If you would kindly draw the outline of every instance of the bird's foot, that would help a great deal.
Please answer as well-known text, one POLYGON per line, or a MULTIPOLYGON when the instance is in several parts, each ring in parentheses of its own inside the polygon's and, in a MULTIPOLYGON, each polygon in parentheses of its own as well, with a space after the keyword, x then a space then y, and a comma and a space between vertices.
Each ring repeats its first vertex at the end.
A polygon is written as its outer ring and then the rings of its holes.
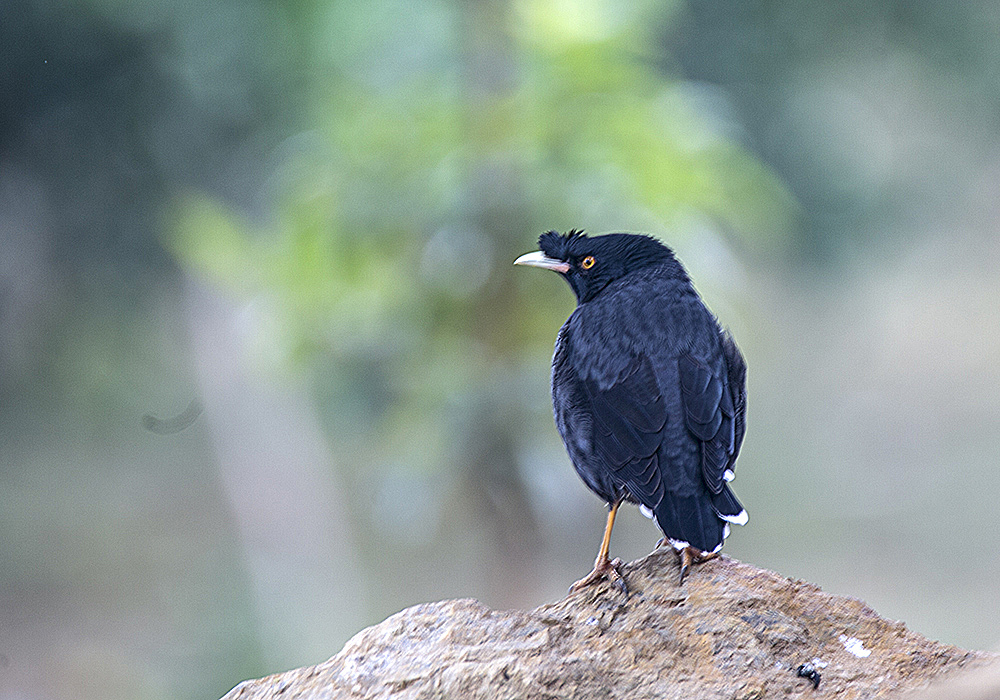
POLYGON ((623 565, 622 559, 616 558, 612 560, 606 557, 597 560, 592 571, 586 576, 573 584, 569 589, 569 594, 572 594, 604 578, 610 580, 623 594, 628 595, 628 589, 620 569, 623 565))
POLYGON ((680 567, 679 584, 683 584, 684 579, 692 564, 702 563, 718 556, 718 552, 705 552, 689 546, 677 551, 680 558, 680 567))

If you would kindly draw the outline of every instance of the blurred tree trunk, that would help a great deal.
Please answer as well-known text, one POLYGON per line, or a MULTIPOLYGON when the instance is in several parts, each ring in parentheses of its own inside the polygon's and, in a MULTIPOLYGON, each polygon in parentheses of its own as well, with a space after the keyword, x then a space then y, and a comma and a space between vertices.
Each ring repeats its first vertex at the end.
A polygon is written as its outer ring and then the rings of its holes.
POLYGON ((240 538, 258 612, 261 646, 270 668, 299 664, 303 658, 323 657, 368 621, 364 578, 357 559, 343 493, 333 477, 332 460, 308 393, 285 382, 270 382, 260 373, 255 373, 247 342, 256 332, 252 306, 242 307, 201 283, 189 280, 187 292, 191 344, 220 476, 240 538))
MULTIPOLYGON (((474 235, 484 235, 501 255, 510 249, 509 239, 520 240, 529 225, 522 178, 514 159, 505 151, 518 116, 508 112, 518 87, 513 48, 507 32, 511 10, 508 0, 479 0, 459 4, 464 116, 464 197, 459 209, 462 228, 474 235)), ((519 430, 513 419, 503 376, 486 378, 465 432, 465 476, 460 485, 471 497, 475 513, 482 514, 495 557, 491 559, 492 572, 486 580, 493 597, 500 605, 518 605, 539 583, 532 576, 531 558, 540 550, 540 531, 518 469, 515 438, 519 430), (522 584, 516 588, 509 585, 514 571, 522 584)), ((495 360, 509 356, 511 339, 502 332, 518 304, 507 276, 487 280, 469 305, 464 307, 470 335, 495 360)), ((490 364, 502 372, 502 361, 490 364)), ((483 274, 489 274, 490 266, 483 265, 483 274)))

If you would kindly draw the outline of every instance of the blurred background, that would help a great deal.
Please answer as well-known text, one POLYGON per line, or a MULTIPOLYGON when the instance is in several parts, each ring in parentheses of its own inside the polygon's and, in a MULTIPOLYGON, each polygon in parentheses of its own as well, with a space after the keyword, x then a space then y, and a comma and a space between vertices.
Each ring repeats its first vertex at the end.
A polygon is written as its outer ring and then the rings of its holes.
MULTIPOLYGON (((855 597, 932 638, 976 649, 1000 642, 1000 585, 997 464, 1000 453, 1000 4, 984 1, 872 0, 729 3, 721 0, 388 0, 360 4, 329 0, 5 1, 0 24, 0 699, 218 698, 240 680, 325 660, 355 633, 412 603, 472 596, 495 608, 530 608, 557 598, 591 567, 606 511, 574 475, 552 423, 548 378, 552 343, 575 300, 557 275, 510 265, 545 229, 646 230, 674 246, 711 308, 734 333, 749 363, 749 427, 734 486, 751 517, 727 542, 728 555, 855 597)), ((660 533, 633 508, 616 526, 612 552, 628 561, 650 552, 660 533)))

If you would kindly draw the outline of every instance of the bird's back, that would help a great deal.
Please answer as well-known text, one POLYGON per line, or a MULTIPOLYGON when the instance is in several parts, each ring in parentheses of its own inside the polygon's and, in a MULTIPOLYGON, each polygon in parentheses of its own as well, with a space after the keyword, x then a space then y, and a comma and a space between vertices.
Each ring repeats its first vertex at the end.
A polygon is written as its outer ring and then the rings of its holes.
POLYGON ((742 509, 726 484, 727 471, 731 474, 742 437, 746 389, 733 383, 745 381, 745 367, 734 343, 725 335, 686 277, 654 265, 615 281, 591 301, 579 305, 559 333, 553 364, 553 404, 557 424, 575 468, 589 488, 610 503, 624 497, 648 508, 667 537, 705 551, 716 550, 724 538, 727 520, 738 523, 742 509))

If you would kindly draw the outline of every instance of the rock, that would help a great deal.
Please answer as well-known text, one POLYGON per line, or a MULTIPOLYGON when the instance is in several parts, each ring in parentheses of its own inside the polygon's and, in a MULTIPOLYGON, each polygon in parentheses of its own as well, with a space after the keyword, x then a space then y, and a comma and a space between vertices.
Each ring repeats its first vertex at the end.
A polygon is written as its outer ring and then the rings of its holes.
POLYGON ((907 629, 903 623, 885 620, 859 600, 825 594, 818 587, 723 557, 697 566, 680 586, 674 553, 660 550, 625 567, 629 596, 605 582, 533 611, 493 611, 474 600, 456 600, 413 606, 356 635, 329 662, 239 684, 223 700, 362 698, 492 698, 663 698, 749 700, 777 697, 885 698, 926 685, 931 680, 999 657, 936 643, 907 629))

